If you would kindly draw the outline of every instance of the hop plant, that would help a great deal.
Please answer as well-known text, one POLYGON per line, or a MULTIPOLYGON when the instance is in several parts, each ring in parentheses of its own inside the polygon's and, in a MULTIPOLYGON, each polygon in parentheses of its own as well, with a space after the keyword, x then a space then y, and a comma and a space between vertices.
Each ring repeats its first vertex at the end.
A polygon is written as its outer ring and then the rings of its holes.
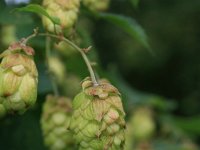
POLYGON ((82 83, 82 91, 75 98, 73 102, 73 107, 74 111, 71 119, 69 128, 73 133, 76 140, 79 145, 79 150, 122 150, 125 140, 124 135, 125 123, 124 119, 125 115, 121 101, 120 94, 116 88, 106 81, 100 81, 99 86, 93 86, 92 82, 90 78, 86 78, 82 83))
POLYGON ((11 113, 15 112, 20 113, 20 114, 24 112, 31 106, 33 106, 36 100, 37 96, 37 92, 38 74, 36 66, 33 60, 34 51, 32 48, 20 43, 13 43, 8 49, 3 52, 0 56, 3 57, 0 66, 0 110, 1 114, 5 114, 5 112, 11 113))
POLYGON ((110 2, 110 0, 82 0, 83 4, 88 8, 93 11, 104 11, 108 9, 110 2))
POLYGON ((135 110, 128 123, 127 122, 126 137, 125 150, 131 150, 135 147, 139 148, 141 144, 143 146, 144 144, 142 143, 145 143, 151 138, 155 131, 155 126, 156 128, 154 121, 151 109, 150 109, 146 107, 140 107, 135 110))
MULTIPOLYGON (((56 28, 57 32, 62 33, 63 33, 64 30, 64 33, 67 32, 72 28, 76 21, 78 16, 79 7, 80 3, 80 0, 43 0, 43 5, 46 9, 50 16, 56 17, 60 19, 60 26, 56 25, 56 28)), ((42 19, 44 27, 50 32, 54 32, 54 25, 47 17, 43 16, 42 19)))
POLYGON ((72 149, 74 143, 70 132, 67 132, 67 128, 69 123, 72 111, 71 101, 67 98, 63 97, 57 97, 49 95, 48 95, 46 100, 43 106, 43 110, 41 120, 41 125, 43 133, 45 145, 50 149, 53 150, 70 150, 70 148, 72 149))

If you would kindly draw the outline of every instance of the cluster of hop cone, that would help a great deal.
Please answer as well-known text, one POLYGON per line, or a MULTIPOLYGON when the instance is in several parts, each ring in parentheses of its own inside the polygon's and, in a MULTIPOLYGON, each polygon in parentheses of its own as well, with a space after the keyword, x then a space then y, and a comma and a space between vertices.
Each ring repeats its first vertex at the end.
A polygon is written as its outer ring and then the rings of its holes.
MULTIPOLYGON (((75 89, 69 97, 76 95, 73 100, 67 97, 48 95, 44 103, 41 118, 41 127, 43 134, 45 144, 49 149, 54 150, 125 150, 153 150, 150 141, 156 129, 155 123, 151 109, 144 107, 136 109, 126 125, 125 120, 125 114, 122 103, 121 96, 117 88, 112 85, 108 80, 99 80, 98 85, 94 85, 89 76, 80 83, 82 88, 78 88, 77 81, 74 87, 72 83, 65 83, 75 89), (80 89, 80 93, 76 91, 80 89)), ((35 104, 37 97, 38 75, 37 69, 33 58, 34 54, 34 50, 21 41, 10 45, 8 49, 3 52, 0 56, 1 60, 0 69, 0 118, 5 116, 7 114, 23 114, 24 112, 35 104)), ((60 33, 67 33, 72 27, 77 19, 80 2, 79 0, 44 0, 43 5, 51 16, 55 16, 59 18, 61 22, 60 26, 56 26, 56 31, 60 33)), ((58 84, 64 82, 65 74, 62 64, 57 57, 48 57, 49 65, 49 69, 57 79, 58 84)), ((83 5, 94 11, 102 11, 107 9, 109 5, 109 0, 82 0, 83 5)), ((47 31, 54 33, 55 29, 53 24, 47 17, 42 17, 43 24, 47 31)), ((70 48, 66 48, 64 43, 60 43, 55 47, 62 50, 70 48)), ((193 149, 183 149, 186 150, 195 150, 193 149)))
MULTIPOLYGON (((117 150, 123 149, 125 138, 125 122, 124 118, 125 114, 123 108, 119 91, 106 80, 99 81, 98 85, 94 85, 89 77, 81 82, 82 88, 80 93, 76 95, 72 102, 67 97, 47 96, 43 109, 41 122, 45 143, 51 149, 56 150, 69 149, 77 146, 81 149, 90 150, 117 150)), ((0 109, 1 117, 7 113, 23 113, 36 102, 37 92, 38 75, 36 67, 32 57, 35 51, 30 47, 26 46, 19 42, 13 44, 1 54, 2 60, 0 70, 0 109)))
MULTIPOLYGON (((118 90, 106 80, 99 80, 98 85, 94 85, 89 76, 80 83, 82 88, 79 93, 75 96, 73 102, 70 98, 50 95, 47 96, 43 106, 43 109, 41 117, 41 128, 43 133, 45 145, 52 150, 124 150, 154 150, 151 144, 151 140, 156 129, 156 126, 152 109, 145 107, 138 107, 131 116, 127 124, 125 122, 125 113, 123 108, 120 94, 118 90)), ((0 66, 0 116, 2 117, 10 113, 17 113, 22 114, 30 107, 34 105, 37 97, 37 92, 38 74, 36 66, 33 60, 34 51, 31 47, 27 46, 20 42, 11 45, 8 49, 3 52, 0 56, 2 58, 0 66)), ((179 150, 196 150, 196 148, 190 140, 185 141, 183 147, 179 150)), ((56 67, 52 67, 51 70, 55 72, 55 75, 59 78, 59 73, 56 73, 56 67)), ((54 59, 52 65, 58 64, 54 59)), ((164 127, 165 130, 172 130, 168 127, 164 127)))

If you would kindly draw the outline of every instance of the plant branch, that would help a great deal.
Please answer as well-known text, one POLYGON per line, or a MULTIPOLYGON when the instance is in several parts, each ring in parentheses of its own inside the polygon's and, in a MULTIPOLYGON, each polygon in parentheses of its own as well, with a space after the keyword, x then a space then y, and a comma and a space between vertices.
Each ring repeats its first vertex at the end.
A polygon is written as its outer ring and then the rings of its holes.
POLYGON ((36 28, 35 30, 34 28, 34 33, 27 37, 28 38, 24 38, 21 40, 21 44, 27 45, 25 44, 31 39, 37 36, 38 32, 38 28, 36 28))
MULTIPOLYGON (((38 28, 34 29, 34 33, 31 35, 24 39, 22 39, 22 44, 26 44, 29 40, 37 36, 41 36, 50 37, 58 39, 67 43, 74 48, 79 51, 85 62, 87 66, 88 70, 90 74, 91 79, 93 83, 93 86, 97 86, 99 85, 96 79, 95 74, 92 67, 90 62, 87 56, 83 50, 84 49, 82 49, 72 42, 63 36, 60 36, 48 33, 38 33, 38 29, 36 29, 38 28)), ((47 44, 46 46, 48 46, 47 44)))
POLYGON ((95 74, 92 67, 90 62, 88 58, 82 49, 80 48, 72 42, 66 38, 65 37, 61 37, 57 35, 46 33, 39 33, 36 35, 40 36, 44 36, 51 37, 58 39, 67 43, 74 48, 79 51, 83 58, 86 64, 90 74, 91 78, 92 81, 94 86, 98 86, 99 85, 96 79, 95 74))

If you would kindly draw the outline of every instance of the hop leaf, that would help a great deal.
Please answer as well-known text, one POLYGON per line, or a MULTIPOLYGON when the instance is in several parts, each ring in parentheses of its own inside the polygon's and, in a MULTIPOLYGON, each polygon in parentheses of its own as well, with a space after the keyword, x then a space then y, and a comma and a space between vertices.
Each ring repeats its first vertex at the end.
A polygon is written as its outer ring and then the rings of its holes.
POLYGON ((125 115, 121 101, 120 94, 116 88, 109 83, 105 81, 101 81, 98 86, 93 87, 91 80, 87 78, 82 82, 82 87, 83 91, 78 94, 75 98, 73 102, 73 107, 74 111, 71 119, 69 128, 74 134, 74 136, 79 145, 81 150, 89 150, 87 149, 96 150, 122 150, 124 143, 124 133, 125 123, 124 119, 125 115))
POLYGON ((3 58, 1 62, 0 69, 0 100, 1 98, 0 104, 3 108, 4 107, 7 112, 13 112, 22 113, 26 111, 30 106, 33 106, 36 100, 37 96, 37 92, 38 74, 36 66, 33 60, 32 55, 34 54, 34 50, 30 47, 22 45, 19 44, 21 43, 14 43, 14 44, 10 46, 7 50, 2 53, 1 55, 3 58))

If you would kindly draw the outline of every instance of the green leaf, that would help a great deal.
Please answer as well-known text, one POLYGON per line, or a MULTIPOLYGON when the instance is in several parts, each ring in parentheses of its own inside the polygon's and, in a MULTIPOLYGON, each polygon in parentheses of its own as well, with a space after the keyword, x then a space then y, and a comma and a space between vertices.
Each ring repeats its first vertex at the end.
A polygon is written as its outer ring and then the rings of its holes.
POLYGON ((30 4, 24 7, 18 8, 17 7, 14 11, 32 12, 40 15, 43 15, 50 19, 54 24, 56 24, 60 25, 60 20, 59 18, 50 16, 47 12, 42 6, 35 4, 30 4))
POLYGON ((132 106, 141 105, 147 105, 157 109, 160 111, 169 111, 167 112, 174 110, 176 107, 176 103, 171 101, 169 101, 169 99, 162 97, 161 96, 139 91, 130 86, 123 78, 120 74, 120 73, 116 67, 117 66, 110 66, 109 71, 110 72, 103 75, 108 77, 107 78, 118 87, 120 92, 122 93, 124 99, 125 108, 129 108, 127 110, 132 109, 132 106))
POLYGON ((130 0, 134 7, 137 8, 140 0, 130 0))
POLYGON ((146 48, 150 50, 150 47, 148 43, 147 36, 145 32, 141 26, 133 19, 125 16, 113 14, 105 13, 100 13, 96 14, 98 18, 104 19, 112 23, 117 26, 130 35, 146 48))
POLYGON ((173 117, 173 120, 176 126, 191 134, 198 135, 200 135, 200 116, 194 116, 190 117, 173 117))
POLYGON ((5 6, 0 3, 0 24, 7 24, 22 25, 33 24, 34 22, 33 23, 33 18, 29 17, 31 16, 27 14, 14 14, 10 13, 11 11, 12 9, 13 11, 13 7, 9 6, 5 6))

